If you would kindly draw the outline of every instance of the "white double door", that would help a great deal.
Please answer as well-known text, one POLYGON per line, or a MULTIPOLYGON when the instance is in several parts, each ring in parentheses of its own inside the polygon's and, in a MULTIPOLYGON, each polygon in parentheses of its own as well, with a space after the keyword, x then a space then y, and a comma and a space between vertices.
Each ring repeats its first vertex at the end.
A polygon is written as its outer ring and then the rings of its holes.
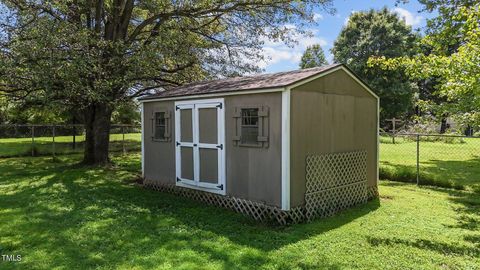
POLYGON ((188 187, 221 194, 225 194, 225 130, 224 99, 209 99, 205 100, 198 100, 175 102, 175 126, 176 148, 176 168, 177 186, 188 187))

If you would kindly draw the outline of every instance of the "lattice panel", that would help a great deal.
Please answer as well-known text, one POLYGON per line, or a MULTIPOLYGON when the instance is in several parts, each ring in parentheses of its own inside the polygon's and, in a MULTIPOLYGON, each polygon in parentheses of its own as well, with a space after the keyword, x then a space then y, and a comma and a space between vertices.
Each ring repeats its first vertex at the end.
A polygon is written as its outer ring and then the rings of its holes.
POLYGON ((370 200, 374 199, 375 198, 379 197, 378 187, 376 185, 374 186, 368 186, 367 189, 367 199, 370 200))
POLYGON ((167 184, 161 184, 151 181, 147 181, 143 183, 145 187, 160 191, 166 192, 196 200, 236 211, 252 218, 258 221, 273 221, 283 225, 301 222, 305 220, 303 207, 299 207, 292 209, 289 211, 284 211, 279 208, 272 206, 239 198, 228 196, 224 196, 220 195, 176 186, 167 184))
POLYGON ((345 209, 354 205, 366 202, 367 200, 367 191, 365 181, 352 184, 325 190, 313 193, 306 194, 305 198, 306 206, 305 204, 306 211, 305 215, 307 220, 310 220, 316 217, 324 217, 332 215, 340 210, 345 209))
POLYGON ((368 198, 366 160, 367 155, 365 151, 357 151, 353 152, 336 153, 321 155, 313 155, 307 157, 306 166, 306 183, 305 206, 305 219, 310 220, 318 216, 322 217, 329 216, 338 211, 360 203, 366 202, 368 198))
POLYGON ((143 182, 145 187, 189 198, 236 211, 259 221, 273 221, 282 225, 304 222, 318 216, 322 217, 329 216, 342 209, 361 203, 378 196, 377 186, 367 188, 366 179, 366 151, 357 151, 359 152, 338 153, 319 156, 307 156, 306 173, 306 182, 307 192, 305 196, 305 205, 294 208, 288 211, 284 211, 276 207, 235 197, 221 195, 180 187, 170 184, 162 184, 150 181, 143 182))
POLYGON ((366 158, 367 154, 366 151, 356 151, 354 152, 335 153, 322 155, 312 155, 307 157, 306 164, 306 193, 310 193, 335 187, 342 186, 366 180, 367 169, 366 158))

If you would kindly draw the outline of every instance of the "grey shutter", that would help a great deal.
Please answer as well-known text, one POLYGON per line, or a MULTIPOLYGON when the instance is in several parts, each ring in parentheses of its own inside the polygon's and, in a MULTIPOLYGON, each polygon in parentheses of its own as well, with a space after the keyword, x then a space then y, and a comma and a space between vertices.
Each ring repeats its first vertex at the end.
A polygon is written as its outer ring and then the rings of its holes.
POLYGON ((155 112, 152 112, 151 121, 151 137, 153 141, 155 138, 155 129, 156 131, 155 124, 155 112))
POLYGON ((259 124, 259 134, 257 140, 257 141, 262 143, 264 147, 268 147, 269 135, 269 110, 268 106, 262 106, 260 107, 259 108, 258 114, 259 120, 258 118, 259 124))
POLYGON ((234 126, 235 130, 233 136, 234 145, 238 145, 241 139, 241 108, 237 107, 235 107, 234 114, 233 113, 234 122, 234 126))
POLYGON ((170 141, 171 135, 171 128, 170 121, 171 115, 170 111, 165 110, 164 112, 165 124, 165 131, 164 136, 166 141, 170 141))

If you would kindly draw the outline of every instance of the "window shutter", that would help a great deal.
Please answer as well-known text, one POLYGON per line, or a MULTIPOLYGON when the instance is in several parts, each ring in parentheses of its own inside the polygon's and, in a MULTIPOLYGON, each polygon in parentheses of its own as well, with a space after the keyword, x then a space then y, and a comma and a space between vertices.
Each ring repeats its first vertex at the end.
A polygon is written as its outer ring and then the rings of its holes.
POLYGON ((266 106, 261 106, 260 108, 259 106, 259 111, 258 113, 259 117, 268 117, 269 110, 267 109, 270 109, 266 106))
POLYGON ((241 116, 241 108, 237 107, 236 106, 234 112, 233 117, 236 118, 240 118, 241 116))
POLYGON ((234 145, 238 145, 241 139, 241 134, 240 136, 241 130, 241 108, 235 107, 234 114, 233 113, 234 122, 234 126, 235 130, 233 136, 234 145))
POLYGON ((260 106, 259 109, 258 113, 259 119, 259 135, 257 139, 258 141, 262 143, 264 147, 268 147, 269 135, 269 118, 268 120, 269 112, 269 108, 266 106, 260 106))
POLYGON ((167 141, 169 141, 171 136, 170 137, 171 133, 170 128, 171 130, 170 123, 170 111, 166 111, 164 112, 165 124, 165 132, 164 136, 167 141))
POLYGON ((152 141, 155 137, 155 112, 152 112, 151 119, 151 135, 152 141))

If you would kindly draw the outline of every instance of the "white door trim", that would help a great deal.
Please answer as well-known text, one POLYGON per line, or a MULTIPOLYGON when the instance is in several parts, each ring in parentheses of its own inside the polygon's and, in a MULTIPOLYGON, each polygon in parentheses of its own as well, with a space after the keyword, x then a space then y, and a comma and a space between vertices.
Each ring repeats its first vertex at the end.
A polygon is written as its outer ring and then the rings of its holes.
POLYGON ((176 175, 177 179, 176 184, 178 186, 196 189, 209 192, 225 195, 226 191, 225 152, 225 118, 224 101, 223 97, 218 99, 210 99, 192 100, 175 102, 175 141, 176 147, 175 151, 176 155, 176 175), (199 142, 199 124, 198 110, 202 108, 217 108, 217 121, 218 125, 217 130, 218 144, 214 145, 199 142), (203 182, 200 182, 200 169, 199 148, 218 149, 218 184, 211 184, 203 182), (194 163, 194 177, 193 181, 181 178, 181 156, 180 147, 182 146, 193 147, 194 163), (192 109, 192 129, 193 143, 185 143, 180 141, 181 137, 181 127, 180 110, 184 108, 192 109), (221 144, 221 149, 216 146, 221 144))
POLYGON ((195 181, 196 177, 195 173, 196 171, 194 167, 193 169, 194 174, 192 179, 181 178, 182 167, 181 158, 181 147, 188 147, 192 148, 193 156, 195 158, 195 149, 194 145, 195 139, 194 129, 195 131, 194 110, 194 104, 175 104, 175 145, 176 167, 176 174, 177 184, 179 179, 180 179, 182 183, 188 185, 188 186, 195 185, 195 181), (192 142, 181 142, 181 115, 180 111, 183 109, 188 109, 192 110, 192 142))

